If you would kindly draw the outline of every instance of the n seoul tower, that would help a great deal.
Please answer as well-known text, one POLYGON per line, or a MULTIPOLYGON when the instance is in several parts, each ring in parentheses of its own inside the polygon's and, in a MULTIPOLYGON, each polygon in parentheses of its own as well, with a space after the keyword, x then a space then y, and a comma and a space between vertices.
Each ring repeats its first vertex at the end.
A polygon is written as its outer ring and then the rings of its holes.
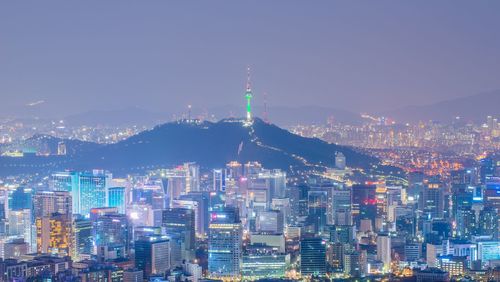
POLYGON ((246 119, 247 123, 251 123, 252 121, 251 104, 251 100, 253 96, 251 88, 250 77, 250 67, 248 67, 247 70, 247 81, 246 88, 245 97, 247 101, 246 110, 246 119))

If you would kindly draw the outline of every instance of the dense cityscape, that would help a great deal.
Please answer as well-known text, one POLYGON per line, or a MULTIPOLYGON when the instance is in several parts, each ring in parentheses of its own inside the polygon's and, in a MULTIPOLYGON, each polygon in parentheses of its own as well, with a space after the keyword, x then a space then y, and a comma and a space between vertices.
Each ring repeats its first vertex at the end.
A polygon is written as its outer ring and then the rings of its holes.
POLYGON ((0 282, 139 282, 280 281, 392 281, 401 282, 500 281, 500 65, 499 2, 433 1, 320 2, 280 1, 212 1, 193 3, 162 1, 27 1, 0 2, 0 282))

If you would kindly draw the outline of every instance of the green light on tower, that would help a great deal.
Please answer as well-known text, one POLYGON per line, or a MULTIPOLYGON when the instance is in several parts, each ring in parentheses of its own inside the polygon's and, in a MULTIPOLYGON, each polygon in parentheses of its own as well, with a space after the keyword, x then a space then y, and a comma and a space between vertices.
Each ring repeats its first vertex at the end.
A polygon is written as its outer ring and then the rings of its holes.
POLYGON ((252 121, 251 104, 251 100, 253 96, 251 88, 250 77, 250 69, 248 66, 247 73, 247 81, 245 97, 247 102, 246 111, 246 118, 247 122, 251 122, 252 121))

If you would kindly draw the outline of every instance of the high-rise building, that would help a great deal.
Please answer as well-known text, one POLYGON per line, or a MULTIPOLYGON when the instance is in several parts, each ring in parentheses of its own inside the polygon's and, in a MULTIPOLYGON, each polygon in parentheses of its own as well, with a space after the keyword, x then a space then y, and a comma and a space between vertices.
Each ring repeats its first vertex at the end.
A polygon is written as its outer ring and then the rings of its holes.
POLYGON ((383 262, 383 269, 386 273, 390 271, 391 261, 392 261, 391 256, 391 252, 392 248, 391 243, 391 238, 389 235, 385 234, 378 234, 377 239, 377 259, 383 262))
POLYGON ((270 211, 260 211, 257 213, 256 224, 256 231, 262 233, 279 234, 283 234, 284 226, 284 221, 283 214, 279 211, 272 210, 270 211))
POLYGON ((72 211, 72 201, 70 193, 66 191, 38 191, 33 197, 33 212, 35 218, 49 216, 54 213, 64 214, 71 217, 72 211))
POLYGON ((63 257, 66 256, 70 256, 71 252, 72 226, 71 218, 63 214, 54 213, 53 215, 37 218, 35 223, 36 227, 37 240, 37 253, 48 253, 54 255, 63 257))
POLYGON ((313 275, 316 276, 322 276, 326 274, 326 244, 321 238, 317 237, 306 237, 301 239, 300 244, 300 270, 301 274, 305 277, 313 275))
POLYGON ((145 277, 148 277, 152 275, 164 275, 170 268, 170 242, 166 236, 151 235, 153 236, 144 236, 135 241, 135 264, 138 269, 143 271, 145 277))
POLYGON ((443 184, 439 182, 430 182, 425 185, 421 196, 419 200, 419 209, 423 211, 425 217, 430 219, 437 218, 443 218, 444 214, 444 193, 443 188, 444 190, 443 184))
POLYGON ((126 212, 126 188, 124 187, 111 187, 107 189, 108 193, 107 198, 108 203, 107 206, 110 207, 115 207, 118 209, 118 213, 123 214, 127 213, 126 212))
POLYGON ((90 214, 90 209, 95 208, 103 207, 107 206, 107 190, 112 178, 112 174, 99 170, 94 170, 91 172, 63 172, 52 174, 50 182, 50 187, 55 191, 66 191, 71 193, 72 199, 73 214, 79 214, 86 216, 90 214))
POLYGON ((94 247, 93 253, 98 254, 100 249, 106 249, 113 248, 119 250, 123 250, 123 253, 116 254, 117 257, 127 257, 129 250, 129 244, 131 237, 131 228, 128 219, 126 215, 117 213, 117 208, 103 208, 101 209, 97 208, 91 210, 92 232, 94 247))
POLYGON ((350 250, 351 251, 344 252, 343 259, 343 261, 344 273, 349 276, 354 278, 363 277, 364 275, 364 271, 362 263, 362 257, 360 253, 356 251, 350 250))
POLYGON ((213 172, 213 183, 212 190, 214 191, 225 192, 226 190, 226 173, 227 173, 225 169, 214 169, 213 172))
POLYGON ((234 279, 239 278, 240 274, 242 254, 242 226, 239 217, 238 209, 234 208, 227 208, 217 211, 213 211, 210 216, 209 234, 208 243, 208 270, 210 277, 234 279))
POLYGON ((170 239, 171 255, 171 266, 180 266, 183 260, 189 260, 194 258, 195 244, 195 211, 190 209, 180 208, 169 208, 163 211, 163 221, 162 226, 164 227, 166 234, 170 239))
POLYGON ((375 185, 353 185, 351 190, 352 192, 352 209, 353 219, 357 226, 359 226, 362 219, 367 219, 371 220, 373 226, 374 225, 377 212, 376 187, 375 185))
POLYGON ((82 260, 86 257, 90 257, 93 251, 92 225, 92 222, 88 219, 80 217, 75 219, 73 223, 73 232, 72 249, 73 247, 72 257, 74 261, 78 261, 82 260))

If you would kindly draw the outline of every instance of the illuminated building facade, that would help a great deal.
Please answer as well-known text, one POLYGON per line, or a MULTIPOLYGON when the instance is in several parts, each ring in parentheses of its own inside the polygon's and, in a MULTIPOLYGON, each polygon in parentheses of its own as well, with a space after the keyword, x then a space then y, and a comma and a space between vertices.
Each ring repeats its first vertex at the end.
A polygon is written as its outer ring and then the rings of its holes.
POLYGON ((242 255, 242 226, 239 217, 237 208, 226 208, 219 211, 213 211, 210 215, 210 219, 208 245, 208 270, 210 277, 219 278, 229 278, 234 279, 238 278, 240 274, 242 255))
POLYGON ((71 255, 71 250, 72 228, 71 219, 64 215, 55 213, 49 216, 37 218, 35 223, 36 227, 37 240, 37 253, 46 253, 62 257, 71 255))

